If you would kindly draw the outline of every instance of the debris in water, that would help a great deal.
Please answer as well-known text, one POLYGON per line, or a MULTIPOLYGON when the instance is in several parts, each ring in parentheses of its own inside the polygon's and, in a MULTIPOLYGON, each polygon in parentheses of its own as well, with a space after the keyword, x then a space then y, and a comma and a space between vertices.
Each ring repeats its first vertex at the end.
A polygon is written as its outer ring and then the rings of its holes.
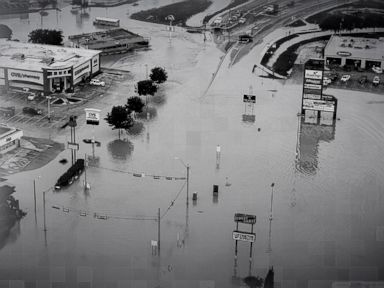
POLYGON ((69 161, 68 160, 64 158, 58 161, 60 162, 58 163, 65 164, 69 161))

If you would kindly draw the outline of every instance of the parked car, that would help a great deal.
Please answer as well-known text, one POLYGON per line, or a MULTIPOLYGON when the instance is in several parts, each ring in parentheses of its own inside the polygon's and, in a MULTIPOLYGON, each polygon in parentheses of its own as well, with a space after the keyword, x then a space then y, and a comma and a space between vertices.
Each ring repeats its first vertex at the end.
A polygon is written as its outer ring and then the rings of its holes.
POLYGON ((240 18, 239 21, 240 24, 244 24, 246 22, 246 18, 240 18))
POLYGON ((92 79, 90 82, 91 85, 99 86, 103 86, 103 87, 105 86, 105 82, 103 81, 98 80, 100 79, 92 79))
POLYGON ((368 81, 366 80, 368 80, 366 75, 363 75, 361 78, 360 76, 359 83, 363 85, 364 84, 368 81))
POLYGON ((372 69, 373 72, 380 74, 384 73, 383 72, 382 68, 375 66, 373 66, 372 69))
POLYGON ((23 113, 33 115, 33 116, 36 115, 40 115, 42 114, 42 110, 41 109, 37 109, 30 107, 24 107, 23 109, 23 113))
POLYGON ((332 80, 330 78, 326 77, 324 77, 323 80, 323 85, 326 86, 330 84, 331 84, 332 80))
POLYGON ((27 95, 27 100, 32 101, 35 99, 36 95, 37 94, 31 93, 29 93, 28 97, 27 95))
POLYGON ((328 77, 331 81, 335 81, 339 79, 339 74, 335 72, 334 72, 330 74, 329 73, 328 77))
POLYGON ((343 75, 341 79, 342 82, 346 82, 352 77, 349 75, 343 75))
POLYGON ((374 76, 373 81, 372 80, 373 85, 375 85, 376 86, 380 84, 380 80, 379 76, 374 76))

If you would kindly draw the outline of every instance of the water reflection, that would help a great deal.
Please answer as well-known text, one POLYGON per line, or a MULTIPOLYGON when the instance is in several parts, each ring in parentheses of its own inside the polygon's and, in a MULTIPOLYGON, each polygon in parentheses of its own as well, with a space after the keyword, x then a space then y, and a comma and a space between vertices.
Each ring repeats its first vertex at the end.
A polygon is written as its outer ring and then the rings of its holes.
POLYGON ((8 243, 13 242, 17 239, 20 233, 20 227, 19 222, 22 217, 26 215, 26 213, 19 209, 19 201, 14 198, 11 194, 15 193, 15 188, 7 185, 0 187, 0 250, 8 243))
POLYGON ((296 159, 296 170, 304 174, 311 175, 315 175, 318 168, 318 159, 319 145, 320 141, 329 142, 335 139, 335 123, 336 123, 334 119, 313 117, 312 115, 307 115, 304 117, 299 117, 297 136, 296 159))
POLYGON ((127 139, 118 139, 111 141, 107 146, 109 151, 114 159, 125 160, 127 160, 132 153, 134 149, 134 145, 127 139))

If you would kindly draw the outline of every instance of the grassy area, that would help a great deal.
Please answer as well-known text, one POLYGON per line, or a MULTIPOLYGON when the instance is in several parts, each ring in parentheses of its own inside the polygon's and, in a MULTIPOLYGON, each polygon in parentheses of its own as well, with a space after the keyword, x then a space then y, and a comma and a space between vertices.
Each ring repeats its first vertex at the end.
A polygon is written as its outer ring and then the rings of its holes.
POLYGON ((248 1, 249 0, 233 0, 231 3, 222 9, 212 14, 205 16, 203 20, 203 23, 207 23, 209 20, 218 14, 224 12, 222 11, 228 10, 244 3, 248 1))
POLYGON ((270 58, 271 58, 273 54, 283 43, 299 36, 297 34, 293 34, 286 37, 280 39, 271 46, 264 55, 261 61, 261 64, 265 66, 268 62, 270 58))
POLYGON ((188 0, 168 5, 162 7, 138 12, 131 15, 131 18, 137 20, 156 23, 169 25, 169 21, 164 19, 169 15, 173 15, 175 18, 174 25, 178 25, 185 26, 187 21, 190 17, 204 11, 213 3, 209 0, 188 0))
POLYGON ((288 72, 293 66, 296 60, 298 55, 296 51, 299 47, 305 44, 322 40, 327 40, 331 37, 329 36, 322 36, 324 37, 320 37, 303 41, 293 45, 293 46, 289 47, 286 51, 281 54, 273 65, 273 71, 283 76, 288 76, 288 72))
POLYGON ((298 27, 305 26, 306 24, 303 20, 299 19, 293 22, 286 26, 289 27, 298 27))
MULTIPOLYGON (((318 24, 325 20, 328 16, 333 15, 340 15, 349 9, 384 9, 384 2, 381 0, 361 0, 359 1, 354 3, 346 4, 340 6, 336 8, 331 8, 329 9, 313 15, 305 19, 307 22, 311 23, 318 24)), ((363 16, 369 19, 369 15, 378 15, 373 13, 369 13, 368 11, 364 11, 361 16, 363 16)), ((382 22, 384 26, 384 21, 382 21, 382 22)))

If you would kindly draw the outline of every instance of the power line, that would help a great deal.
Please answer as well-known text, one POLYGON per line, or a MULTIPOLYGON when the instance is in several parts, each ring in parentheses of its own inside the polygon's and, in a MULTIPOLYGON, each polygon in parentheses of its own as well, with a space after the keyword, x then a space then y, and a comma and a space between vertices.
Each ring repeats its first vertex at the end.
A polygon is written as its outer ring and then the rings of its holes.
POLYGON ((140 178, 147 177, 151 177, 154 179, 158 180, 162 179, 169 180, 186 180, 186 177, 167 176, 163 175, 157 175, 149 174, 141 172, 136 172, 123 170, 110 168, 103 167, 90 165, 88 166, 101 169, 113 172, 123 173, 125 174, 129 174, 135 177, 142 177, 140 178))
POLYGON ((168 207, 164 213, 160 218, 161 219, 165 217, 165 216, 174 204, 177 199, 181 193, 185 186, 187 182, 184 182, 183 186, 181 188, 174 199, 173 199, 168 207))

